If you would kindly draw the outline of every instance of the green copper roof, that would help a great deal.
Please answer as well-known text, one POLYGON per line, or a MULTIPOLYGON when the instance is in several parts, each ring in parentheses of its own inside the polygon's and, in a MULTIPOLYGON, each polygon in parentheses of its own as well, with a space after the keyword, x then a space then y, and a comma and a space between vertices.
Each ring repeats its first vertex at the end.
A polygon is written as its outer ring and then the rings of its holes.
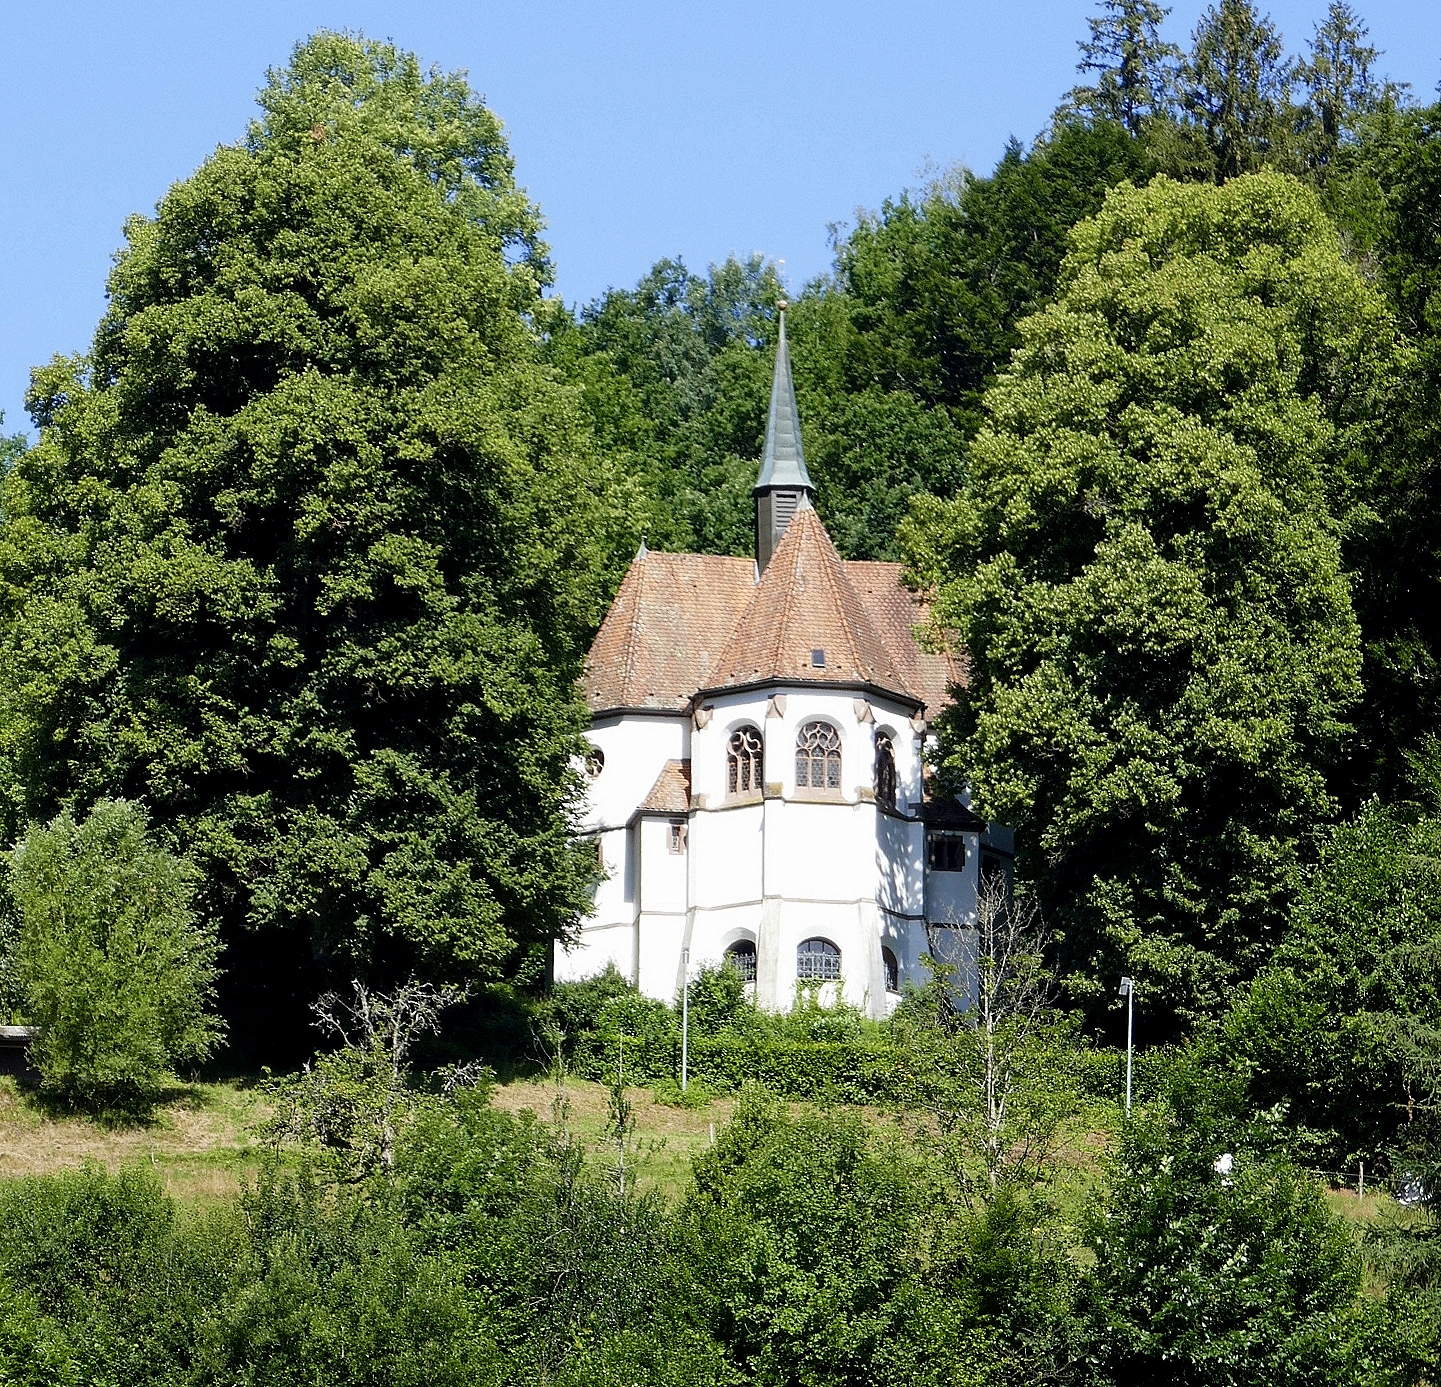
POLYGON ((785 313, 782 308, 763 458, 755 492, 771 488, 802 488, 814 490, 805 465, 798 411, 786 338, 785 313))

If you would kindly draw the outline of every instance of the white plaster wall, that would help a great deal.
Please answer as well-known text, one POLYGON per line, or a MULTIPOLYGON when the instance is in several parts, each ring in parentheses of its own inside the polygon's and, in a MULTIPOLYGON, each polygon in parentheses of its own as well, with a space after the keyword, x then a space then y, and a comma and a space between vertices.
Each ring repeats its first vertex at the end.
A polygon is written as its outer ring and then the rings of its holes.
POLYGON ((923 915, 925 911, 925 832, 923 824, 878 812, 874 848, 878 884, 877 901, 882 909, 904 915, 923 915))
POLYGON ((970 927, 976 923, 980 847, 978 833, 963 834, 965 842, 966 860, 963 871, 954 873, 926 871, 925 900, 925 918, 934 925, 970 927))
POLYGON ((639 962, 636 984, 644 995, 673 1004, 679 997, 682 950, 684 942, 686 918, 684 913, 666 913, 643 911, 638 922, 639 962))
MULTIPOLYGON (((583 977, 613 961, 649 995, 671 1002, 679 986, 682 948, 689 947, 692 968, 721 960, 726 947, 742 937, 756 941, 759 962, 758 1001, 787 1008, 796 996, 796 947, 807 937, 827 938, 841 949, 844 1000, 881 1017, 898 999, 885 993, 881 940, 896 952, 903 981, 923 982, 927 911, 974 911, 974 885, 949 880, 928 891, 924 866, 924 827, 878 810, 874 802, 875 734, 882 729, 891 733, 902 813, 922 799, 921 744, 907 706, 859 696, 854 690, 790 688, 719 695, 706 703, 700 729, 687 718, 617 717, 596 722, 590 737, 605 755, 605 769, 589 786, 585 823, 600 828, 608 876, 597 893, 596 912, 580 945, 557 959, 557 977, 583 977), (794 757, 798 729, 816 718, 832 723, 841 737, 842 787, 835 797, 796 793, 794 757), (668 852, 669 820, 649 815, 624 830, 667 760, 691 759, 693 802, 685 854, 668 852), (730 734, 745 722, 763 733, 767 795, 728 797, 726 752, 730 734), (784 707, 767 717, 777 693, 784 707)), ((977 844, 968 842, 968 872, 957 876, 973 878, 977 844)))
POLYGON ((685 760, 689 755, 689 717, 678 714, 671 716, 614 715, 595 721, 588 733, 589 740, 604 754, 604 765, 601 773, 589 782, 582 812, 584 827, 609 829, 624 827, 648 793, 668 760, 685 760))
POLYGON ((706 965, 719 965, 723 960, 725 951, 733 944, 742 940, 758 943, 761 920, 761 906, 757 903, 693 911, 690 929, 691 966, 693 970, 706 965))
POLYGON ((748 903, 758 904, 762 896, 762 870, 764 846, 762 829, 767 807, 757 800, 732 807, 694 811, 691 817, 692 881, 692 905, 698 909, 718 909, 735 904, 748 903))
POLYGON ((568 949, 556 948, 554 960, 554 976, 558 982, 576 981, 598 975, 612 962, 624 977, 634 980, 636 973, 636 927, 632 920, 607 924, 588 922, 574 945, 568 949))

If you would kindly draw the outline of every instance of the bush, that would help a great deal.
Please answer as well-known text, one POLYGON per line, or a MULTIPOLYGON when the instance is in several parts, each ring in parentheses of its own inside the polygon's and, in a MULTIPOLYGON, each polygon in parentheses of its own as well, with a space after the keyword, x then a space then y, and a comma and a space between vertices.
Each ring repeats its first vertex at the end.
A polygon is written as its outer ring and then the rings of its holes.
POLYGON ((1095 1351, 1109 1381, 1119 1384, 1169 1382, 1205 1387, 1254 1380, 1259 1364, 1273 1383, 1324 1387, 1335 1382, 1410 1383, 1419 1379, 1417 1336, 1399 1333, 1395 1305, 1363 1295, 1361 1261, 1343 1219, 1329 1211, 1318 1183, 1275 1150, 1275 1132, 1248 1116, 1239 1079, 1193 1062, 1175 1065, 1164 1102, 1140 1114, 1123 1134, 1116 1177, 1093 1222, 1090 1242, 1095 1255, 1093 1325, 1095 1351))
POLYGON ((184 860, 148 841, 146 812, 136 804, 113 800, 99 802, 81 824, 64 812, 45 829, 34 825, 10 856, 12 894, 19 920, 16 963, 27 1019, 41 1028, 31 1054, 45 1090, 65 1101, 92 1108, 141 1109, 155 1100, 177 1065, 199 1061, 210 1053, 221 1034, 221 1023, 206 1010, 213 997, 219 944, 214 926, 198 920, 191 907, 194 873, 184 860))

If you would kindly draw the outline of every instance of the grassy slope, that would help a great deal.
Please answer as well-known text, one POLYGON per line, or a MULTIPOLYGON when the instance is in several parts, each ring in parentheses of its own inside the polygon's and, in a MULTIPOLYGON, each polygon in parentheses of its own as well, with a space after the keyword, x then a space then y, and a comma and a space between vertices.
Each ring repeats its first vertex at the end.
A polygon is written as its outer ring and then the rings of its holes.
MULTIPOLYGON (((112 1170, 146 1161, 157 1169, 167 1189, 183 1202, 200 1203, 234 1196, 246 1174, 257 1169, 261 1150, 258 1133, 269 1111, 263 1097, 252 1085, 232 1082, 183 1085, 146 1126, 106 1126, 82 1118, 45 1113, 24 1096, 13 1077, 0 1076, 0 1178, 43 1173, 95 1161, 112 1170)), ((720 1097, 696 1108, 666 1106, 648 1088, 628 1091, 636 1126, 626 1163, 639 1186, 674 1200, 684 1190, 692 1158, 705 1147, 730 1117, 732 1100, 720 1097)), ((1064 1145, 1052 1194, 1063 1216, 1079 1215, 1120 1116, 1113 1104, 1090 1104, 1064 1145)), ((565 1121, 599 1167, 614 1169, 616 1156, 613 1140, 606 1136, 608 1091, 600 1084, 570 1078, 564 1088, 565 1121)), ((555 1120, 557 1090, 549 1081, 523 1080, 497 1086, 493 1100, 498 1108, 514 1112, 529 1109, 545 1122, 555 1120)), ((1332 1190, 1332 1208, 1354 1222, 1366 1223, 1396 1206, 1387 1196, 1371 1192, 1359 1203, 1354 1191, 1332 1190)), ((918 1118, 867 1109, 868 1121, 909 1129, 918 1118)))

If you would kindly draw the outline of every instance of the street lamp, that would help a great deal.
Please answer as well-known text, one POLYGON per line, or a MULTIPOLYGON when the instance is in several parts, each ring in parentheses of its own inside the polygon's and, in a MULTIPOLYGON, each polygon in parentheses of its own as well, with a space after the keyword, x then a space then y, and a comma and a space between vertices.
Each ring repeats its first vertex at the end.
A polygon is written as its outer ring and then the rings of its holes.
POLYGON ((682 1045, 681 1068, 681 1085, 682 1093, 687 1092, 688 1050, 688 1012, 689 948, 683 948, 682 953, 683 976, 682 981, 682 1045))
POLYGON ((1127 1042, 1125 1111, 1128 1119, 1130 1115, 1132 1103, 1132 1063, 1133 1041, 1133 1012, 1135 985, 1131 976, 1121 978, 1119 994, 1127 999, 1127 1042))

